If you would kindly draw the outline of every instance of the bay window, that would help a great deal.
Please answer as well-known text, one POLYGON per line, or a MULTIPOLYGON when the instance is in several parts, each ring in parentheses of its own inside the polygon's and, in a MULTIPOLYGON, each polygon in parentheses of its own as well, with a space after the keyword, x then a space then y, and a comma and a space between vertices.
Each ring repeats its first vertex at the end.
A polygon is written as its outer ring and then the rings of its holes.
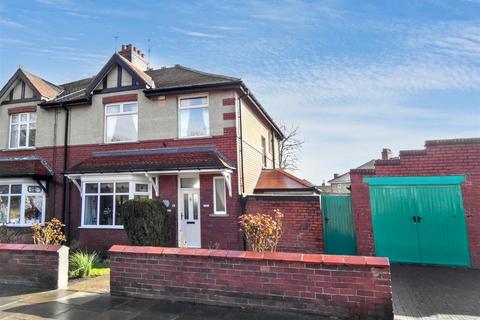
POLYGON ((36 132, 36 112, 29 112, 27 113, 12 114, 10 117, 9 144, 9 148, 12 149, 33 147, 35 146, 36 132))
POLYGON ((222 177, 215 177, 213 178, 214 188, 214 214, 226 214, 226 190, 225 179, 222 177))
POLYGON ((210 135, 208 101, 208 96, 198 96, 194 97, 179 98, 179 138, 198 137, 206 136, 210 135))
POLYGON ((128 103, 122 103, 106 105, 105 108, 105 143, 133 142, 138 140, 138 106, 136 102, 130 102, 128 103))
POLYGON ((0 223, 10 226, 30 226, 36 223, 44 223, 45 203, 45 194, 42 189, 34 182, 23 181, 5 182, 0 181, 0 223))
POLYGON ((123 219, 122 208, 124 203, 130 199, 147 198, 151 198, 151 186, 147 183, 126 180, 124 181, 114 181, 96 182, 84 181, 83 186, 82 227, 103 227, 107 228, 123 226, 123 219))

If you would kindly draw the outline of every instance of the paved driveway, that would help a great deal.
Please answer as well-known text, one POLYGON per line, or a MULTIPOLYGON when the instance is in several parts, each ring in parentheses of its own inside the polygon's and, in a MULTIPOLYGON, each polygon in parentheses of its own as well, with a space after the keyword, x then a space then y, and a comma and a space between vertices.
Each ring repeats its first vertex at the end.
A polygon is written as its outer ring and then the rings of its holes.
POLYGON ((108 293, 108 276, 100 277, 84 282, 73 283, 68 290, 58 290, 43 292, 34 292, 26 290, 22 290, 18 287, 0 286, 0 319, 19 320, 57 319, 62 320, 102 320, 106 319, 123 320, 144 320, 148 319, 171 320, 285 320, 289 319, 310 320, 320 320, 320 317, 273 312, 261 312, 222 307, 196 305, 185 303, 173 303, 149 300, 113 297, 108 293))
POLYGON ((400 265, 392 265, 392 276, 393 296, 395 319, 442 319, 451 320, 480 319, 480 270, 473 270, 469 269, 400 265))

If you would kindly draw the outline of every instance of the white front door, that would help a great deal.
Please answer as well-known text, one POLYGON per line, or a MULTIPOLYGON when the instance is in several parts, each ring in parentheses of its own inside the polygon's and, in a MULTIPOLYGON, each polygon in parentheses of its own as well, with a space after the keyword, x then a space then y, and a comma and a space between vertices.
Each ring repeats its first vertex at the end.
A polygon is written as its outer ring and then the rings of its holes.
POLYGON ((200 209, 199 189, 180 189, 179 196, 179 230, 179 247, 201 248, 200 209))

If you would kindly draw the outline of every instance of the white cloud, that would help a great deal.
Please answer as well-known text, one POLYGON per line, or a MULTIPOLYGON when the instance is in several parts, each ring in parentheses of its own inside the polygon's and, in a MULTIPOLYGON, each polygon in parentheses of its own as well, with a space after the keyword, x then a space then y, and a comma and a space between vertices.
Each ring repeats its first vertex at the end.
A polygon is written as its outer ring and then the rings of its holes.
POLYGON ((5 18, 0 18, 0 25, 6 27, 19 29, 24 28, 26 27, 23 24, 16 22, 10 20, 5 18))
POLYGON ((223 36, 219 34, 209 33, 195 31, 179 28, 173 28, 173 30, 184 35, 201 38, 222 38, 223 36))

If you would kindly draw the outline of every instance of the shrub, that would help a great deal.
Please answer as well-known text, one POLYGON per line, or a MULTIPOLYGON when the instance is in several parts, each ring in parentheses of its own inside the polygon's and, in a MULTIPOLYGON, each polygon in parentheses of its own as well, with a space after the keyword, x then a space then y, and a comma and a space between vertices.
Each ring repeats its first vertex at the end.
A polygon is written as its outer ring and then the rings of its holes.
POLYGON ((146 199, 133 199, 124 203, 122 210, 124 222, 124 228, 130 243, 133 245, 150 246, 169 246, 171 243, 170 217, 164 204, 158 200, 146 199))
POLYGON ((40 224, 35 224, 32 226, 33 232, 33 239, 35 244, 54 245, 60 245, 66 241, 66 237, 61 229, 65 226, 61 221, 54 217, 51 221, 47 222, 45 226, 42 227, 40 224))
POLYGON ((76 251, 70 256, 69 261, 69 277, 74 278, 81 278, 86 277, 91 275, 92 270, 93 266, 97 261, 97 253, 95 252, 89 253, 85 251, 76 251))
POLYGON ((245 214, 239 217, 241 229, 244 233, 250 249, 254 251, 261 252, 269 251, 273 252, 276 251, 278 243, 283 233, 283 226, 282 221, 283 215, 280 210, 274 210, 273 215, 265 214, 245 214))

